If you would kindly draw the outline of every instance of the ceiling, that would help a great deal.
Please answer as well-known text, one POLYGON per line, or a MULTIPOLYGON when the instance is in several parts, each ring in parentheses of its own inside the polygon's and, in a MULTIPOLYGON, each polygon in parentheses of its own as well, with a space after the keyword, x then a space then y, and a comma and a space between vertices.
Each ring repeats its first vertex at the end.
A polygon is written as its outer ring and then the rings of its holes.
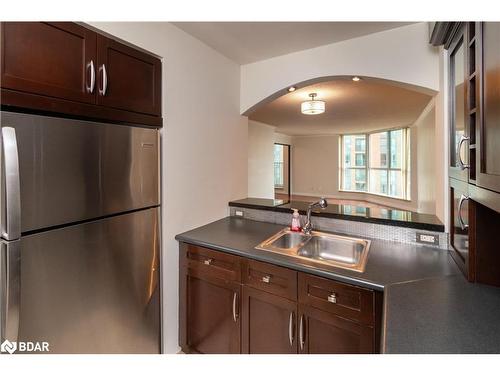
POLYGON ((413 22, 174 22, 174 25, 195 37, 230 59, 240 64, 245 64, 274 57, 362 36, 411 24, 413 22))
POLYGON ((352 81, 351 77, 343 77, 331 81, 314 84, 284 95, 268 103, 258 107, 249 115, 249 119, 275 126, 277 132, 289 135, 317 135, 364 132, 412 125, 422 112, 431 99, 430 95, 419 92, 382 80, 370 78, 364 78, 358 82, 352 81), (300 110, 301 102, 309 99, 308 95, 313 92, 318 93, 317 99, 326 101, 326 112, 319 115, 303 115, 300 110))

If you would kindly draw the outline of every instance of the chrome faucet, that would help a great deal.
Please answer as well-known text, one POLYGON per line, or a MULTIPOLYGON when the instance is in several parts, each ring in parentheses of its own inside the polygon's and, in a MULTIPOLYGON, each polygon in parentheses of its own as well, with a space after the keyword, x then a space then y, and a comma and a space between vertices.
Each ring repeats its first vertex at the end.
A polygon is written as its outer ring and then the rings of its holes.
POLYGON ((323 209, 327 207, 328 203, 326 199, 324 198, 320 198, 320 200, 316 202, 311 203, 308 207, 307 212, 307 220, 302 230, 304 234, 309 235, 310 235, 312 230, 311 215, 312 209, 316 207, 319 207, 323 209))

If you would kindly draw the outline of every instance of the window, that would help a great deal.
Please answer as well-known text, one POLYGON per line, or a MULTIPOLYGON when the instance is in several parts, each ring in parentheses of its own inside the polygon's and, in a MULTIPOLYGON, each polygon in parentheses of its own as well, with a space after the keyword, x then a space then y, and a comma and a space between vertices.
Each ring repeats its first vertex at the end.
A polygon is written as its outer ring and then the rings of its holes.
POLYGON ((341 166, 343 172, 344 190, 366 191, 367 185, 366 176, 367 178, 366 149, 366 135, 346 135, 342 137, 344 154, 343 155, 343 166, 341 166))
POLYGON ((284 146, 279 144, 275 144, 274 147, 274 184, 275 188, 283 188, 284 184, 284 146))
POLYGON ((410 182, 409 177, 409 129, 400 129, 357 135, 345 135, 341 136, 342 161, 340 166, 341 170, 341 190, 365 192, 404 199, 409 199, 410 182))

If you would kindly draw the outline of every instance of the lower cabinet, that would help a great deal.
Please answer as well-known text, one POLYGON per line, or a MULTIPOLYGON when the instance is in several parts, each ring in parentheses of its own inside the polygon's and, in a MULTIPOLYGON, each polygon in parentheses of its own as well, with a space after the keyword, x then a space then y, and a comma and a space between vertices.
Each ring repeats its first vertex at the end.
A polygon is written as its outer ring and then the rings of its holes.
POLYGON ((240 353, 240 321, 239 312, 240 286, 215 279, 209 280, 193 276, 187 276, 187 344, 192 352, 212 354, 240 353))
POLYGON ((299 305, 299 353, 304 354, 350 354, 375 353, 374 340, 374 327, 364 326, 352 321, 324 311, 305 305, 299 305))
POLYGON ((263 262, 256 261, 201 247, 180 243, 180 283, 179 318, 180 324, 179 339, 182 350, 187 353, 302 354, 330 354, 377 353, 379 349, 382 293, 319 277, 263 262))
POLYGON ((265 292, 250 287, 242 286, 242 353, 249 354, 296 354, 298 349, 297 341, 297 306, 296 302, 265 292))

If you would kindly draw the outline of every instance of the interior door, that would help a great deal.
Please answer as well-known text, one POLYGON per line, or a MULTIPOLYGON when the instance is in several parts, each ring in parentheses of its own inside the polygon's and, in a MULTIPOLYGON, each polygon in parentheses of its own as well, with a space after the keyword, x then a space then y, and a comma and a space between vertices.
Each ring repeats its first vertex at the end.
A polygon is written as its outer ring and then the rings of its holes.
POLYGON ((161 61, 157 58, 98 34, 98 90, 97 103, 106 106, 150 115, 161 116, 161 61))
POLYGON ((66 227, 26 236, 21 238, 21 283, 19 341, 47 341, 50 346, 50 353, 160 353, 160 347, 159 234, 159 208, 152 208, 96 221, 66 227))
POLYGON ((297 354, 297 303, 281 297, 249 287, 243 285, 242 292, 242 353, 251 354, 297 354))
POLYGON ((2 22, 1 27, 1 87, 8 89, 46 96, 88 103, 95 103, 96 33, 79 25, 68 22, 2 22))

